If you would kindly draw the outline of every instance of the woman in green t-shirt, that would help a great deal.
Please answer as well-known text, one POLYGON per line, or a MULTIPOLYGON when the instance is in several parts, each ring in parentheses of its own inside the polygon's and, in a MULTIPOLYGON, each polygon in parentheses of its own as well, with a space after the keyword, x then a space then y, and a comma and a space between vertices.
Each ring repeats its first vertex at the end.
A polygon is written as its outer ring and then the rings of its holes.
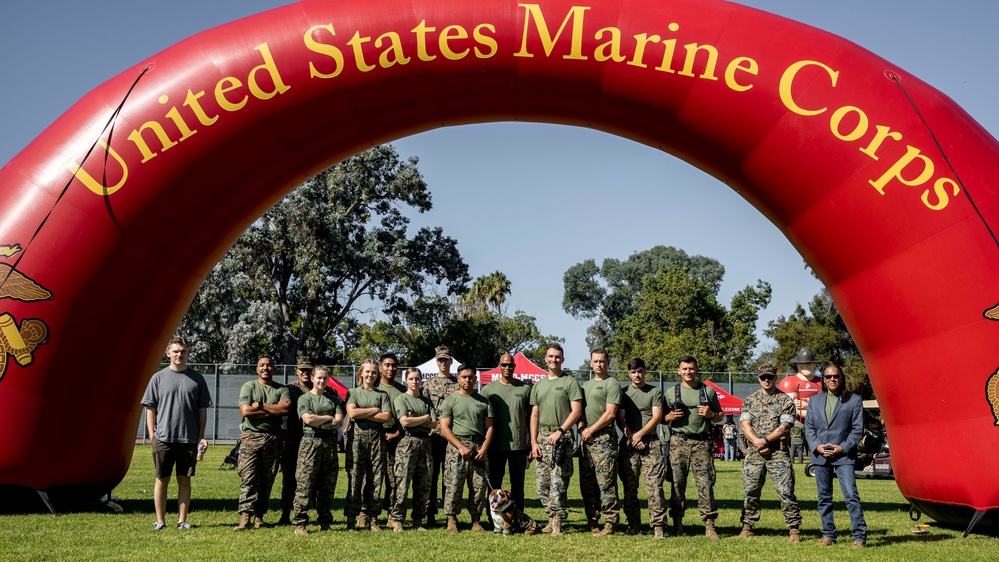
POLYGON ((296 477, 297 485, 294 506, 294 521, 296 534, 307 535, 308 512, 311 497, 316 496, 315 506, 321 530, 328 530, 332 521, 331 507, 336 485, 339 468, 337 449, 337 429, 342 426, 344 415, 344 402, 336 392, 328 390, 329 368, 324 366, 316 366, 311 375, 312 389, 298 398, 297 413, 303 425, 303 435, 298 451, 296 477))
POLYGON ((383 508, 380 499, 375 497, 375 491, 380 491, 384 469, 386 444, 383 424, 393 420, 387 393, 376 388, 380 378, 377 361, 368 358, 362 365, 359 377, 361 386, 353 389, 348 393, 346 411, 351 421, 347 436, 348 490, 345 506, 348 531, 355 531, 357 518, 364 506, 371 531, 378 531, 377 518, 383 508))

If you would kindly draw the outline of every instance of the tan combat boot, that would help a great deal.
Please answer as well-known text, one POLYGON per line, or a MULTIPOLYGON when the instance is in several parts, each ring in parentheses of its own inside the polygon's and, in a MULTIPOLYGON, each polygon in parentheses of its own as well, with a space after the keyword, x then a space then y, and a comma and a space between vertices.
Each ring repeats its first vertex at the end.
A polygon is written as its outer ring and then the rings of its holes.
POLYGON ((456 533, 459 532, 456 516, 450 515, 445 516, 447 520, 446 524, 446 528, 448 532, 456 533))
POLYGON ((423 523, 423 519, 417 519, 413 518, 412 524, 415 529, 419 531, 427 531, 428 527, 423 523))
POLYGON ((551 536, 561 536, 563 535, 561 527, 561 517, 557 515, 552 518, 552 524, 551 536))
POLYGON ((379 532, 382 530, 381 529, 377 522, 377 518, 373 517, 371 518, 370 519, 370 523, 369 528, 371 532, 379 532))
POLYGON ((789 543, 800 543, 800 528, 796 525, 791 527, 790 526, 789 537, 789 543))
POLYGON ((256 529, 260 529, 264 524, 263 520, 262 515, 255 515, 254 517, 253 524, 253 528, 256 529))
POLYGON ((719 540, 719 537, 715 529, 714 520, 705 520, 705 536, 710 539, 715 540, 719 540))
POLYGON ((587 523, 588 529, 591 533, 595 535, 600 532, 601 528, 599 524, 598 520, 593 519, 589 519, 587 523))
POLYGON ((549 516, 547 525, 542 528, 541 531, 543 533, 551 533, 552 531, 552 525, 553 517, 549 516))
POLYGON ((369 526, 368 525, 368 519, 366 514, 362 512, 357 518, 357 525, 362 528, 369 526))
POLYGON ((295 531, 294 531, 296 535, 306 536, 310 533, 309 532, 304 524, 298 524, 300 525, 296 525, 295 531))
POLYGON ((232 529, 235 531, 242 531, 246 530, 250 528, 250 514, 245 512, 240 514, 240 523, 232 529))
POLYGON ((615 525, 609 522, 604 524, 603 528, 597 531, 593 536, 599 537, 613 535, 615 531, 615 525))
POLYGON ((656 526, 654 529, 654 538, 657 540, 661 540, 665 538, 664 530, 662 526, 656 526))
POLYGON ((481 524, 481 513, 472 513, 471 516, 472 523, 471 530, 474 532, 486 532, 486 530, 481 524))
POLYGON ((401 521, 394 520, 390 520, 388 524, 389 528, 394 532, 403 532, 404 529, 401 521))
POLYGON ((754 536, 752 528, 749 524, 744 524, 742 529, 737 538, 748 538, 754 536))

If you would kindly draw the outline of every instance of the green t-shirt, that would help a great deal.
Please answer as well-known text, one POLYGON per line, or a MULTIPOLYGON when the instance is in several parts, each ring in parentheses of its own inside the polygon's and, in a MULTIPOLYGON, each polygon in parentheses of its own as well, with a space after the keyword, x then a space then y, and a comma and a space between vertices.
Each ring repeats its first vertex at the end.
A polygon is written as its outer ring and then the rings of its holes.
POLYGON ((309 413, 316 415, 327 415, 334 416, 338 413, 345 413, 345 409, 343 401, 335 391, 328 391, 318 395, 311 392, 307 392, 303 394, 298 398, 297 407, 298 418, 302 427, 303 433, 307 435, 312 434, 319 436, 327 436, 332 434, 336 434, 337 429, 327 430, 314 427, 304 423, 301 419, 304 414, 309 413))
POLYGON ((504 384, 497 379, 483 387, 481 395, 489 400, 492 406, 494 414, 493 427, 493 439, 490 449, 497 451, 516 451, 528 449, 531 383, 514 378, 511 384, 504 384))
POLYGON ((796 421, 793 426, 791 432, 791 443, 793 444, 800 445, 804 444, 804 424, 800 421, 796 421))
POLYGON ((836 402, 840 399, 832 393, 827 392, 826 394, 825 415, 827 424, 831 419, 833 415, 835 408, 836 402))
MULTIPOLYGON (((437 415, 429 398, 422 396, 414 397, 405 392, 396 397, 393 403, 394 411, 397 420, 412 413, 411 417, 418 417, 429 414, 432 420, 437 420, 437 415)), ((430 435, 430 429, 420 426, 404 429, 410 433, 417 435, 430 435)))
POLYGON ((486 430, 485 419, 493 417, 493 409, 490 401, 477 392, 469 396, 456 392, 445 399, 440 408, 440 420, 451 418, 451 430, 458 438, 484 439, 486 430))
MULTIPOLYGON (((608 404, 620 405, 622 394, 621 386, 616 379, 608 377, 602 380, 594 378, 582 384, 582 390, 584 402, 584 418, 587 426, 593 426, 605 412, 608 404)), ((609 426, 613 426, 613 419, 609 426)))
POLYGON ((563 373, 560 377, 553 379, 546 377, 533 384, 530 401, 531 406, 539 406, 539 424, 543 426, 559 426, 567 419, 571 412, 571 401, 582 401, 582 392, 578 383, 573 376, 563 373))
MULTIPOLYGON (((239 405, 247 405, 260 401, 271 404, 276 404, 283 400, 290 402, 290 395, 287 387, 280 385, 267 386, 262 384, 257 380, 251 380, 242 385, 239 396, 239 405)), ((243 430, 272 433, 282 430, 282 416, 267 416, 262 418, 254 419, 244 417, 241 426, 243 430)))
MULTIPOLYGON (((362 387, 355 387, 348 392, 347 401, 347 406, 352 404, 356 407, 361 409, 377 407, 382 412, 392 412, 392 407, 389 401, 387 393, 379 389, 366 389, 362 387)), ((358 427, 366 429, 372 428, 369 424, 377 423, 367 419, 357 420, 358 427)))
MULTIPOLYGON (((394 408, 394 400, 401 394, 406 393, 407 388, 397 381, 391 387, 380 382, 378 389, 384 392, 388 395, 390 407, 394 408)), ((385 429, 393 431, 399 427, 398 422, 398 416, 395 415, 394 410, 392 410, 393 416, 393 420, 384 424, 385 429)))
MULTIPOLYGON (((707 435, 713 423, 699 415, 697 408, 700 404, 700 390, 703 383, 699 381, 694 388, 688 388, 681 383, 677 384, 681 390, 681 401, 687 407, 683 417, 669 424, 671 432, 689 435, 707 435)), ((717 413, 722 411, 716 392, 713 388, 705 386, 705 393, 707 400, 707 404, 713 412, 717 413)), ((667 408, 672 409, 675 396, 675 387, 671 387, 665 393, 667 408)))
MULTIPOLYGON (((662 394, 658 387, 646 384, 640 389, 631 384, 626 387, 621 403, 626 426, 633 432, 640 430, 651 420, 654 408, 662 408, 663 402, 662 394)), ((650 433, 649 437, 659 437, 650 433)))

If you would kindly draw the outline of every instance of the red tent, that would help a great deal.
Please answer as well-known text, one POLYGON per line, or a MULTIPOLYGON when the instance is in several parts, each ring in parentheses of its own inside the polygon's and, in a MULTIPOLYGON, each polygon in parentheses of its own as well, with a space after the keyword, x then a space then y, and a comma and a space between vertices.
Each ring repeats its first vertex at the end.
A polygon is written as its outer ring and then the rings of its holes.
POLYGON ((329 377, 327 387, 331 388, 337 392, 343 400, 347 400, 347 393, 349 389, 342 383, 334 377, 329 377))
MULTIPOLYGON (((535 382, 547 376, 547 370, 541 368, 536 365, 527 358, 521 352, 517 352, 514 357, 515 367, 514 377, 523 380, 528 380, 535 382)), ((491 370, 479 373, 479 379, 481 386, 500 378, 500 368, 498 366, 491 370)))
POLYGON ((716 391, 720 404, 725 415, 740 414, 742 408, 743 400, 728 393, 712 382, 708 380, 704 380, 705 384, 711 387, 716 391))

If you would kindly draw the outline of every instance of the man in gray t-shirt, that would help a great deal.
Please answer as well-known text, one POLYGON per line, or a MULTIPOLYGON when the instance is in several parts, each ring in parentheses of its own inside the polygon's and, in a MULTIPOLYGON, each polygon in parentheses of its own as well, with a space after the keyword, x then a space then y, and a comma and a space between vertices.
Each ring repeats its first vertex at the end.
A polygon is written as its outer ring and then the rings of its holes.
POLYGON ((152 376, 140 403, 147 408, 146 419, 147 429, 152 438, 155 474, 154 505, 156 516, 154 531, 165 529, 165 514, 168 487, 173 469, 176 464, 178 488, 178 529, 189 529, 190 525, 186 521, 191 495, 191 478, 195 472, 197 450, 208 446, 204 437, 207 418, 207 408, 211 403, 211 398, 205 378, 195 370, 188 368, 189 346, 183 338, 173 338, 168 345, 167 354, 170 365, 152 376))

